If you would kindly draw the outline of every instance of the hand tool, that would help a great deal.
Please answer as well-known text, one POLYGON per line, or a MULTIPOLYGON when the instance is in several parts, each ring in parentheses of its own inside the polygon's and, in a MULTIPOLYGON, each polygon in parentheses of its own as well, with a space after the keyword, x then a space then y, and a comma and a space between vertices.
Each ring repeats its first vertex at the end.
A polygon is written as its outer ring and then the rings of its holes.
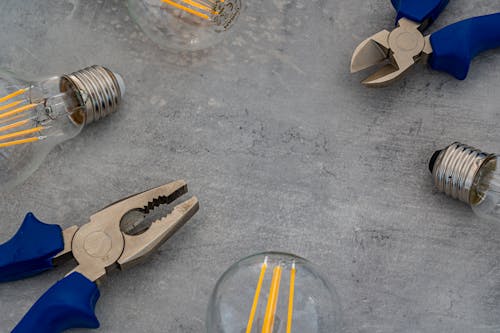
POLYGON ((33 306, 11 333, 58 333, 71 328, 98 328, 99 323, 94 313, 95 305, 100 295, 96 283, 100 283, 107 273, 116 268, 123 270, 143 258, 161 245, 196 213, 199 205, 195 196, 175 206, 169 214, 153 222, 150 226, 142 225, 151 211, 163 204, 169 204, 187 192, 187 184, 180 180, 125 198, 103 209, 90 217, 90 222, 80 227, 73 226, 62 231, 61 226, 46 224, 38 220, 29 212, 19 230, 12 239, 0 246, 0 282, 16 280, 37 274, 73 257, 78 264, 75 269, 49 289, 33 306))
POLYGON ((357 72, 375 65, 386 62, 387 64, 361 82, 368 86, 374 87, 387 85, 399 78, 418 62, 428 62, 433 69, 447 72, 462 81, 467 75, 472 59, 480 52, 500 46, 500 13, 470 18, 450 25, 430 35, 424 36, 423 31, 434 22, 446 6, 449 0, 390 0, 397 12, 397 26, 393 31, 383 30, 366 39, 358 45, 353 54, 351 61, 351 73, 357 72))

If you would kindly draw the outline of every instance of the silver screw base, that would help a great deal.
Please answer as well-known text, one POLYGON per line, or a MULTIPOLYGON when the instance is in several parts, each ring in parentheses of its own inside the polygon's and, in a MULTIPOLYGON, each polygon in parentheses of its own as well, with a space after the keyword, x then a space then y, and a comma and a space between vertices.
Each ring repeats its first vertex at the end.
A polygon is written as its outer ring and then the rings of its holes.
POLYGON ((433 176, 434 182, 439 191, 444 192, 445 194, 468 204, 472 204, 474 191, 473 187, 475 178, 482 165, 494 155, 483 152, 475 148, 456 142, 442 150, 435 152, 430 162, 429 166, 433 176))
POLYGON ((120 82, 113 72, 101 66, 95 65, 70 74, 63 75, 61 79, 61 92, 72 90, 74 93, 79 105, 83 107, 83 111, 78 117, 74 116, 73 120, 86 125, 99 120, 117 111, 123 93, 121 90, 120 82))

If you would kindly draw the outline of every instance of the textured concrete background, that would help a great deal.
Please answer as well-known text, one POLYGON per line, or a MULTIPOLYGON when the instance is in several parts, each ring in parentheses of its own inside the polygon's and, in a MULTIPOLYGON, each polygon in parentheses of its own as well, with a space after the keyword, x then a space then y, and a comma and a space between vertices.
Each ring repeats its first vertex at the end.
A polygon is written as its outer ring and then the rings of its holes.
MULTIPOLYGON (((96 310, 104 332, 203 332, 207 299, 218 277, 235 259, 270 248, 299 254, 322 266, 341 297, 346 332, 500 332, 500 226, 477 219, 469 208, 435 192, 426 164, 433 151, 457 139, 493 152, 500 151, 500 93, 500 50, 485 52, 474 60, 469 77, 463 82, 421 66, 390 88, 373 90, 358 84, 365 74, 349 74, 350 55, 357 43, 374 32, 391 27, 395 15, 388 0, 249 0, 233 37, 210 51, 191 55, 166 54, 146 38, 129 18, 125 1, 32 0, 0 2, 0 65, 39 76, 68 72, 93 64, 102 64, 122 74, 129 88, 120 112, 86 129, 80 136, 56 148, 41 167, 28 181, 11 193, 0 194, 0 243, 13 236, 27 211, 33 211, 41 220, 66 226, 85 223, 91 213, 128 194, 180 178, 188 179, 191 193, 199 197, 202 210, 146 263, 125 272, 112 274, 101 289, 102 295, 96 310)), ((35 278, 0 285, 0 332, 9 332, 41 294, 72 267, 68 265, 35 278)), ((432 30, 467 17, 500 11, 499 0, 481 1, 453 0, 432 30)))

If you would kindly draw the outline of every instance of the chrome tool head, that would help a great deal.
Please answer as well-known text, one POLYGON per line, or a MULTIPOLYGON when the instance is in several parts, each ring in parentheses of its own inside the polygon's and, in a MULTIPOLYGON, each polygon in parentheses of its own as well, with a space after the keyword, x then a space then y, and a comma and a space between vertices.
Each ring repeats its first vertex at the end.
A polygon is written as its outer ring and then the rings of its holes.
POLYGON ((156 208, 162 205, 171 203, 187 192, 187 184, 182 180, 178 180, 123 199, 107 207, 90 217, 90 222, 79 228, 75 227, 68 228, 64 231, 65 249, 57 257, 66 257, 71 252, 79 265, 73 270, 82 274, 92 281, 97 281, 113 268, 123 269, 143 258, 161 245, 192 217, 197 211, 199 206, 197 198, 193 197, 175 206, 171 212, 153 222, 148 226, 141 228, 139 223, 156 208))
POLYGON ((360 71, 382 63, 386 63, 383 67, 361 82, 367 86, 374 87, 385 86, 399 78, 418 61, 426 61, 428 57, 432 52, 432 48, 429 39, 430 36, 424 36, 419 29, 421 24, 402 17, 398 22, 398 27, 391 31, 384 30, 366 39, 358 45, 353 54, 351 61, 351 73, 360 71))

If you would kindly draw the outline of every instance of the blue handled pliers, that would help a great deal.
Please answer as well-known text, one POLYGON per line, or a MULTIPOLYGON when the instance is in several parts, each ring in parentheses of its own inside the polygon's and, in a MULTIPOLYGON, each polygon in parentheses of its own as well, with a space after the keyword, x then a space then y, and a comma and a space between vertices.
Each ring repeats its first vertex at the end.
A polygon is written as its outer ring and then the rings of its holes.
POLYGON ((390 0, 397 12, 397 26, 393 31, 383 30, 368 38, 358 45, 353 54, 351 61, 351 72, 357 72, 381 63, 388 63, 366 79, 362 83, 368 86, 385 86, 397 79, 417 62, 428 62, 433 69, 447 72, 462 81, 467 75, 472 58, 482 51, 500 46, 500 13, 471 18, 455 23, 424 37, 422 32, 435 21, 450 0, 390 0))
POLYGON ((171 203, 188 191, 185 181, 179 180, 126 198, 111 205, 91 216, 90 222, 79 227, 75 226, 62 230, 60 226, 42 223, 29 212, 19 230, 13 238, 0 246, 0 282, 12 281, 34 275, 51 268, 66 260, 73 258, 78 264, 75 269, 49 289, 33 306, 14 329, 11 333, 58 333, 71 328, 98 328, 99 323, 94 313, 95 305, 100 295, 97 285, 110 270, 117 268, 123 270, 144 257, 162 244, 193 216, 198 211, 198 200, 193 197, 175 206, 169 214, 148 225, 146 216, 158 206, 171 203))

